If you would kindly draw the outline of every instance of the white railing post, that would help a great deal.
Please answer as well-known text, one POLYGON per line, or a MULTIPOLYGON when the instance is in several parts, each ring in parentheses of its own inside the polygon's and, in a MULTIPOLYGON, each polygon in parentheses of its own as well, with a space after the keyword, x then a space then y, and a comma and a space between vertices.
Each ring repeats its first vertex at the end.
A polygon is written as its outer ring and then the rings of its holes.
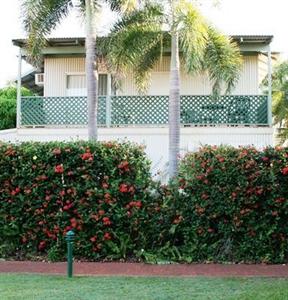
POLYGON ((111 74, 108 74, 107 77, 107 88, 106 105, 106 127, 108 127, 108 129, 111 125, 111 97, 112 85, 111 74))
POLYGON ((18 61, 18 71, 17 88, 17 100, 16 117, 16 128, 20 128, 21 126, 21 85, 22 67, 22 53, 21 48, 19 48, 18 61))
POLYGON ((271 48, 269 44, 268 49, 268 101, 267 105, 268 113, 268 124, 271 128, 272 124, 272 61, 271 48))

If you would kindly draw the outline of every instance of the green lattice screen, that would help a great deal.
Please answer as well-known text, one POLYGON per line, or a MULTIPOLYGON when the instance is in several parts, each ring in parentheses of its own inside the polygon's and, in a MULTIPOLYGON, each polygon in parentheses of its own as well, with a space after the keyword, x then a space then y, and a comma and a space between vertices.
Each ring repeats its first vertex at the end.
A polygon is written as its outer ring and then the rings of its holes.
MULTIPOLYGON (((35 126, 68 125, 87 125, 87 97, 23 97, 21 103, 21 125, 26 126, 35 126)), ((106 97, 99 97, 98 121, 99 125, 105 125, 106 119, 106 97)))
MULTIPOLYGON (((207 95, 191 96, 185 95, 181 97, 181 124, 197 124, 201 125, 208 124, 235 124, 262 125, 267 124, 267 96, 262 95, 248 96, 223 96, 217 102, 207 95)), ((86 97, 23 97, 21 103, 21 126, 52 126, 62 125, 66 126, 87 125, 87 101, 86 97)), ((111 96, 111 126, 144 125, 164 125, 168 123, 168 96, 111 96)), ((106 125, 106 97, 99 97, 98 123, 101 127, 106 125)))
MULTIPOLYGON (((258 95, 252 96, 222 96, 220 100, 215 101, 211 97, 206 95, 192 96, 185 95, 181 97, 181 124, 258 124, 267 124, 267 96, 258 95)), ((157 124, 168 124, 168 106, 169 96, 113 96, 111 100, 112 110, 112 124, 117 125, 136 124, 134 125, 157 124)))

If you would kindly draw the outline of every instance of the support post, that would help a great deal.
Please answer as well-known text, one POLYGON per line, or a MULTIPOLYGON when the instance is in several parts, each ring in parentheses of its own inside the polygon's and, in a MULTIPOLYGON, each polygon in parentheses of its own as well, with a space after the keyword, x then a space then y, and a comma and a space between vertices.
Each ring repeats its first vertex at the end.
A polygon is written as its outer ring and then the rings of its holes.
POLYGON ((111 97, 112 85, 112 81, 111 74, 108 74, 107 77, 107 88, 106 105, 106 127, 108 127, 108 129, 111 125, 111 97))
POLYGON ((268 49, 268 101, 267 105, 268 113, 268 124, 271 128, 272 124, 272 61, 271 48, 269 44, 268 49))
POLYGON ((17 88, 17 100, 16 117, 16 127, 17 129, 20 128, 21 124, 21 85, 22 67, 22 52, 20 47, 19 46, 18 63, 18 71, 17 88))
POLYGON ((67 247, 67 274, 68 278, 72 278, 73 276, 73 247, 74 235, 75 235, 73 231, 71 230, 69 231, 68 231, 66 235, 67 247))

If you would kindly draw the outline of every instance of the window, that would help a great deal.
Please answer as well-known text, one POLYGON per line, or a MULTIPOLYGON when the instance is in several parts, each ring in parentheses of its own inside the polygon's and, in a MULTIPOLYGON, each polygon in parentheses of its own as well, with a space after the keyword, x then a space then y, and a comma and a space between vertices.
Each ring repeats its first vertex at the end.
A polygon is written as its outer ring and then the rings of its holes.
POLYGON ((87 95, 86 84, 86 76, 84 75, 67 75, 67 96, 85 96, 87 95))
MULTIPOLYGON (((83 74, 74 74, 72 75, 67 75, 67 87, 66 85, 67 96, 87 96, 86 83, 86 76, 83 74)), ((108 75, 106 74, 99 74, 98 77, 98 95, 107 95, 108 87, 108 75)), ((116 93, 112 91, 112 95, 116 93)))

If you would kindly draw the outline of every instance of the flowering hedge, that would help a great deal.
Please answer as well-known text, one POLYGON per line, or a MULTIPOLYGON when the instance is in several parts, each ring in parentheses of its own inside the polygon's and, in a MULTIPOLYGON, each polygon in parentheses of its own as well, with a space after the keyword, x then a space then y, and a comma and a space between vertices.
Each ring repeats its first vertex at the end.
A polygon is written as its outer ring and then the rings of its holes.
POLYGON ((186 261, 216 261, 284 263, 288 261, 288 148, 268 148, 263 151, 258 151, 254 148, 206 147, 195 153, 190 153, 181 161, 179 176, 167 186, 152 181, 149 171, 150 164, 141 148, 131 144, 78 142, 74 143, 24 143, 20 145, 0 144, 0 256, 15 256, 28 258, 37 255, 47 255, 50 260, 64 259, 66 247, 64 236, 68 230, 72 229, 76 232, 75 253, 77 257, 93 260, 139 258, 154 262, 161 260, 186 261))
POLYGON ((189 260, 198 261, 211 260, 215 261, 258 262, 273 262, 278 263, 287 262, 288 256, 288 149, 276 148, 268 148, 263 151, 258 151, 254 148, 204 147, 199 152, 188 154, 181 163, 179 177, 176 182, 177 196, 170 197, 171 208, 174 212, 174 244, 183 257, 189 260))
POLYGON ((24 143, 20 145, 1 144, 0 150, 0 255, 32 255, 38 253, 47 254, 51 260, 61 259, 66 251, 64 236, 68 230, 72 229, 76 232, 75 252, 77 256, 91 259, 118 258, 129 256, 142 245, 139 227, 144 214, 143 206, 146 200, 145 190, 150 183, 150 164, 140 147, 131 144, 79 142, 75 143, 24 143))

